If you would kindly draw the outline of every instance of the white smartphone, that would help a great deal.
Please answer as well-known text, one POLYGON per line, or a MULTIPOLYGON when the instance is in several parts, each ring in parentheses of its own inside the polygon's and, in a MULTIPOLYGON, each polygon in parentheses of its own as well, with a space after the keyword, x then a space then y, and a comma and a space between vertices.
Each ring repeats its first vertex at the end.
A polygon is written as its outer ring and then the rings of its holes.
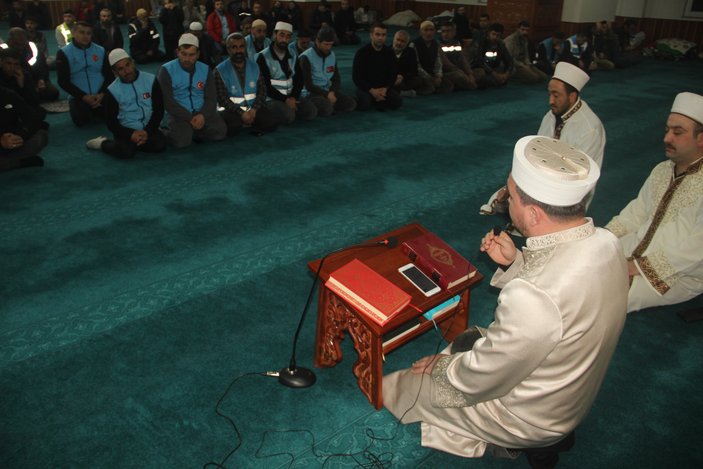
POLYGON ((416 287, 426 296, 429 297, 441 291, 439 286, 413 264, 409 263, 399 268, 398 271, 416 287))

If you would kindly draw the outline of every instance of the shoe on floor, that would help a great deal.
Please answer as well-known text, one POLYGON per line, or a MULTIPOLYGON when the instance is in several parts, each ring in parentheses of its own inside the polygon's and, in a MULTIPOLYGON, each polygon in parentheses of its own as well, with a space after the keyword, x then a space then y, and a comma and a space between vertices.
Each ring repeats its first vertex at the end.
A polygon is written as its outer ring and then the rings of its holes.
POLYGON ((417 94, 415 90, 411 89, 409 90, 405 90, 400 92, 400 96, 403 97, 413 98, 416 97, 417 94))
POLYGON ((94 138, 86 142, 86 147, 93 150, 100 150, 102 142, 104 142, 108 138, 103 136, 99 136, 99 137, 94 138))

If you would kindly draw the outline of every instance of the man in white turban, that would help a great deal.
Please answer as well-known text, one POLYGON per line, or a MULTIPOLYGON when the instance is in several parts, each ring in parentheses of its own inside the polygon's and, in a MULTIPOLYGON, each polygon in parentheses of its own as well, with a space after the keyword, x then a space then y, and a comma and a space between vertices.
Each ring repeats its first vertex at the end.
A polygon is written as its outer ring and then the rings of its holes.
MULTIPOLYGON (((577 67, 567 62, 559 62, 556 67, 553 76, 548 83, 549 104, 550 110, 544 115, 537 134, 563 141, 584 152, 596 162, 598 167, 602 167, 606 138, 606 134, 601 121, 588 105, 581 97, 581 91, 590 79, 589 75, 577 67)), ((489 201, 480 208, 480 214, 491 214, 504 210, 501 206, 505 200, 506 193, 505 188, 501 188, 490 197, 489 201)), ((587 209, 593 196, 593 190, 586 202, 587 209)))
POLYGON ((460 336, 441 354, 419 359, 411 368, 388 375, 382 380, 383 404, 404 423, 421 421, 422 445, 465 457, 481 457, 487 450, 498 456, 516 457, 523 450, 550 446, 568 438, 590 409, 600 387, 624 324, 626 313, 627 265, 616 237, 606 230, 594 227, 592 220, 585 217, 584 199, 593 188, 600 174, 598 166, 591 158, 566 143, 546 137, 528 136, 519 140, 515 147, 511 174, 508 179, 509 211, 516 226, 528 239, 521 253, 505 233, 490 232, 482 240, 481 249, 501 266, 493 276, 491 284, 501 289, 493 322, 484 330, 470 330, 460 336), (473 342, 466 337, 479 337, 473 342))
POLYGON ((703 291, 703 169, 703 96, 687 92, 677 94, 666 123, 664 139, 665 151, 668 160, 658 164, 647 178, 636 199, 632 200, 606 227, 619 237, 628 260, 628 273, 631 283, 629 290, 628 313, 649 307, 680 303, 700 295, 703 291))

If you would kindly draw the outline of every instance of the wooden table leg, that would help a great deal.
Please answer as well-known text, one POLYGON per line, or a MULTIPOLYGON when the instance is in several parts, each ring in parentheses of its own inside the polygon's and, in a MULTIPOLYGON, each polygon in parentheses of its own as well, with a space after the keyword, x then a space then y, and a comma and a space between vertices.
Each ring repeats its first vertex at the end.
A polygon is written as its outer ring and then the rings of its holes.
POLYGON ((349 333, 353 340, 353 344, 358 356, 358 358, 353 367, 354 376, 356 376, 358 385, 371 404, 377 409, 382 408, 382 366, 383 362, 382 347, 382 338, 374 335, 372 331, 362 322, 355 317, 351 317, 349 323, 349 333))
POLYGON ((340 343, 344 336, 344 332, 348 327, 349 320, 353 315, 344 302, 343 302, 329 290, 323 286, 320 289, 318 301, 318 306, 317 325, 314 364, 317 367, 333 367, 342 360, 342 353, 340 343))

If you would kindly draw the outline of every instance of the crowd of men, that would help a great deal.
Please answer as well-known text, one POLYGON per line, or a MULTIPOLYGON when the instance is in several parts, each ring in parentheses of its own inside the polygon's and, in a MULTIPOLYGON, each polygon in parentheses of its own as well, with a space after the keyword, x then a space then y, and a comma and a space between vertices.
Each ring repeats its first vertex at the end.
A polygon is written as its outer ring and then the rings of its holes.
POLYGON ((404 98, 506 85, 510 82, 547 83, 549 107, 534 135, 520 139, 515 146, 512 169, 506 184, 480 210, 489 215, 506 206, 515 229, 527 238, 527 248, 519 252, 506 232, 489 232, 480 246, 500 266, 491 283, 502 288, 495 321, 486 329, 470 329, 439 355, 423 358, 410 368, 383 378, 383 404, 404 422, 422 421, 422 444, 464 456, 480 456, 487 451, 511 457, 520 449, 547 446, 567 438, 588 412, 603 379, 627 313, 654 306, 682 303, 703 293, 703 96, 684 91, 676 96, 667 120, 664 142, 667 159, 655 167, 636 198, 601 230, 585 215, 599 179, 607 136, 602 122, 581 96, 593 70, 633 65, 642 37, 628 24, 627 47, 619 48, 606 21, 569 39, 558 32, 538 44, 536 58, 530 54, 527 21, 503 41, 503 27, 483 15, 475 32, 459 17, 438 27, 433 21, 422 21, 415 41, 406 30, 397 31, 388 47, 388 28, 380 22, 370 26, 368 43, 356 50, 352 69, 355 97, 343 93, 334 45, 359 43, 348 1, 341 1, 341 21, 333 18, 325 1, 313 14, 314 33, 299 28, 300 21, 277 1, 272 13, 263 12, 260 3, 213 1, 211 11, 202 11, 189 2, 182 7, 165 0, 159 14, 161 33, 142 8, 128 26, 129 53, 109 7, 100 8, 94 25, 68 10, 55 33, 61 49, 51 58, 39 26, 42 20, 28 16, 10 29, 7 44, 1 51, 0 97, 6 105, 0 111, 0 170, 44 165, 39 153, 50 137, 41 102, 55 100, 59 92, 49 79, 48 68, 55 67, 59 86, 69 95, 69 116, 76 127, 103 121, 113 136, 90 139, 86 146, 118 158, 131 158, 138 152, 155 152, 233 137, 245 129, 258 136, 275 130, 278 126, 359 110, 392 111, 402 107, 404 98), (163 62, 157 74, 139 70, 137 63, 163 62))

